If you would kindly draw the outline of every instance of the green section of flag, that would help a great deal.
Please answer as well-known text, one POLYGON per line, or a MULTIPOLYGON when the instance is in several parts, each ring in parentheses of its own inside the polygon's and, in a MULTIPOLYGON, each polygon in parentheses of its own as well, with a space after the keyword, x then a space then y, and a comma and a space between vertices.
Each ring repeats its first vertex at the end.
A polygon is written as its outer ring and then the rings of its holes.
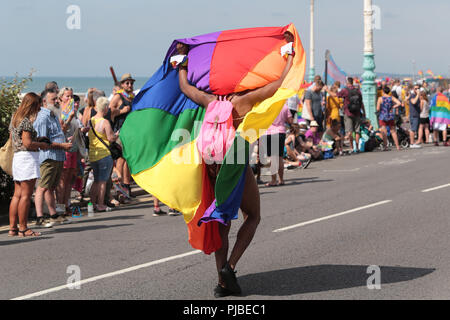
POLYGON ((250 144, 237 133, 232 145, 226 155, 225 160, 220 169, 215 186, 215 195, 218 207, 226 201, 237 185, 244 171, 249 160, 249 152, 250 144))
POLYGON ((161 109, 151 108, 135 111, 129 114, 120 132, 120 139, 123 145, 123 153, 132 174, 137 174, 154 166, 167 154, 175 148, 187 143, 189 143, 197 137, 204 117, 205 108, 187 109, 177 116, 175 116, 161 109))

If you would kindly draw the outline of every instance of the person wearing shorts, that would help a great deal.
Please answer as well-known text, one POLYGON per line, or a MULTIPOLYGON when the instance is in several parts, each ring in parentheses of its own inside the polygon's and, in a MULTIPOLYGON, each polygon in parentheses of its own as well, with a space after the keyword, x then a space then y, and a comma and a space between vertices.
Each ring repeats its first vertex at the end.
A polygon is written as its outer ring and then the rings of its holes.
POLYGON ((347 86, 339 92, 338 91, 337 97, 343 99, 344 107, 344 125, 346 137, 350 142, 351 147, 353 147, 353 133, 355 133, 356 143, 356 148, 352 150, 355 154, 359 152, 359 142, 361 130, 360 131, 361 121, 361 114, 364 119, 366 115, 364 103, 362 101, 362 95, 359 89, 353 86, 354 79, 348 76, 347 81, 347 86), (351 98, 355 96, 355 95, 359 96, 361 103, 360 110, 356 112, 352 112, 348 109, 351 102, 351 98))
POLYGON ((51 90, 47 90, 40 94, 43 102, 43 106, 39 112, 33 126, 37 133, 37 137, 47 137, 50 141, 50 149, 46 150, 40 150, 39 154, 40 166, 40 173, 41 177, 36 188, 35 197, 36 214, 38 219, 38 226, 44 222, 43 215, 43 204, 44 198, 49 210, 50 216, 50 222, 44 225, 47 227, 51 227, 56 224, 69 223, 71 222, 62 216, 57 215, 55 201, 55 191, 60 179, 63 166, 65 159, 65 151, 67 151, 72 147, 72 143, 66 143, 64 134, 57 115, 59 111, 55 106, 57 98, 57 93, 51 90))
POLYGON ((109 121, 104 118, 107 112, 109 103, 107 98, 103 97, 98 99, 96 104, 97 114, 90 119, 89 142, 89 158, 91 166, 93 170, 94 178, 94 182, 91 188, 90 197, 95 209, 99 212, 111 211, 113 209, 105 205, 106 184, 111 175, 114 162, 109 149, 109 143, 117 140, 119 134, 114 134, 109 121))
POLYGON ((261 142, 262 148, 266 150, 266 154, 271 160, 270 170, 272 174, 271 182, 270 182, 265 185, 269 187, 271 186, 284 185, 283 175, 284 173, 284 163, 283 165, 284 148, 286 137, 286 122, 290 125, 293 123, 293 117, 288 107, 288 103, 286 102, 277 118, 261 138, 261 142), (277 171, 279 178, 279 182, 277 182, 277 171))

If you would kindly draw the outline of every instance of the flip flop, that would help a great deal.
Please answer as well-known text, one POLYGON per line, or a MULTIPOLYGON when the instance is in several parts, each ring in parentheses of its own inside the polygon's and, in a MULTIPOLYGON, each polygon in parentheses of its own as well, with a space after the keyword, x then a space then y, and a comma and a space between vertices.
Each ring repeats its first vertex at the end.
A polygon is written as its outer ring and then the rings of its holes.
POLYGON ((279 185, 277 184, 267 183, 266 182, 265 187, 276 187, 279 185))

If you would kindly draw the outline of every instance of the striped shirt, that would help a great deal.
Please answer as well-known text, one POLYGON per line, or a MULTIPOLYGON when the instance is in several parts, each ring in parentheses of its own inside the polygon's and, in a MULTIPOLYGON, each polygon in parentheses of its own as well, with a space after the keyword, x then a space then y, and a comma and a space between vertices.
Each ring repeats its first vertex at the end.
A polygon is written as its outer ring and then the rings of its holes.
MULTIPOLYGON (((65 137, 58 118, 54 115, 52 111, 46 108, 42 107, 38 114, 33 126, 37 133, 37 137, 46 137, 50 139, 51 143, 65 143, 65 137)), ((39 158, 41 163, 46 160, 49 159, 57 161, 66 161, 65 151, 61 149, 49 149, 47 150, 40 150, 39 158)))

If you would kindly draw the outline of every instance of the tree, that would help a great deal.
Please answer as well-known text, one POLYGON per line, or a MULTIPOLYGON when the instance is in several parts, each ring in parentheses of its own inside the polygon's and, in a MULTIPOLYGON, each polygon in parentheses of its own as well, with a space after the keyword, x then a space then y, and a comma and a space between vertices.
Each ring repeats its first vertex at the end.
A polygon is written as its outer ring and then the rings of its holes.
MULTIPOLYGON (((33 71, 25 78, 19 78, 17 74, 12 80, 0 79, 0 146, 3 146, 9 138, 9 126, 11 117, 20 104, 21 94, 27 83, 32 80, 32 75, 33 71)), ((8 204, 12 196, 14 190, 12 177, 3 172, 0 167, 0 205, 8 204)))

